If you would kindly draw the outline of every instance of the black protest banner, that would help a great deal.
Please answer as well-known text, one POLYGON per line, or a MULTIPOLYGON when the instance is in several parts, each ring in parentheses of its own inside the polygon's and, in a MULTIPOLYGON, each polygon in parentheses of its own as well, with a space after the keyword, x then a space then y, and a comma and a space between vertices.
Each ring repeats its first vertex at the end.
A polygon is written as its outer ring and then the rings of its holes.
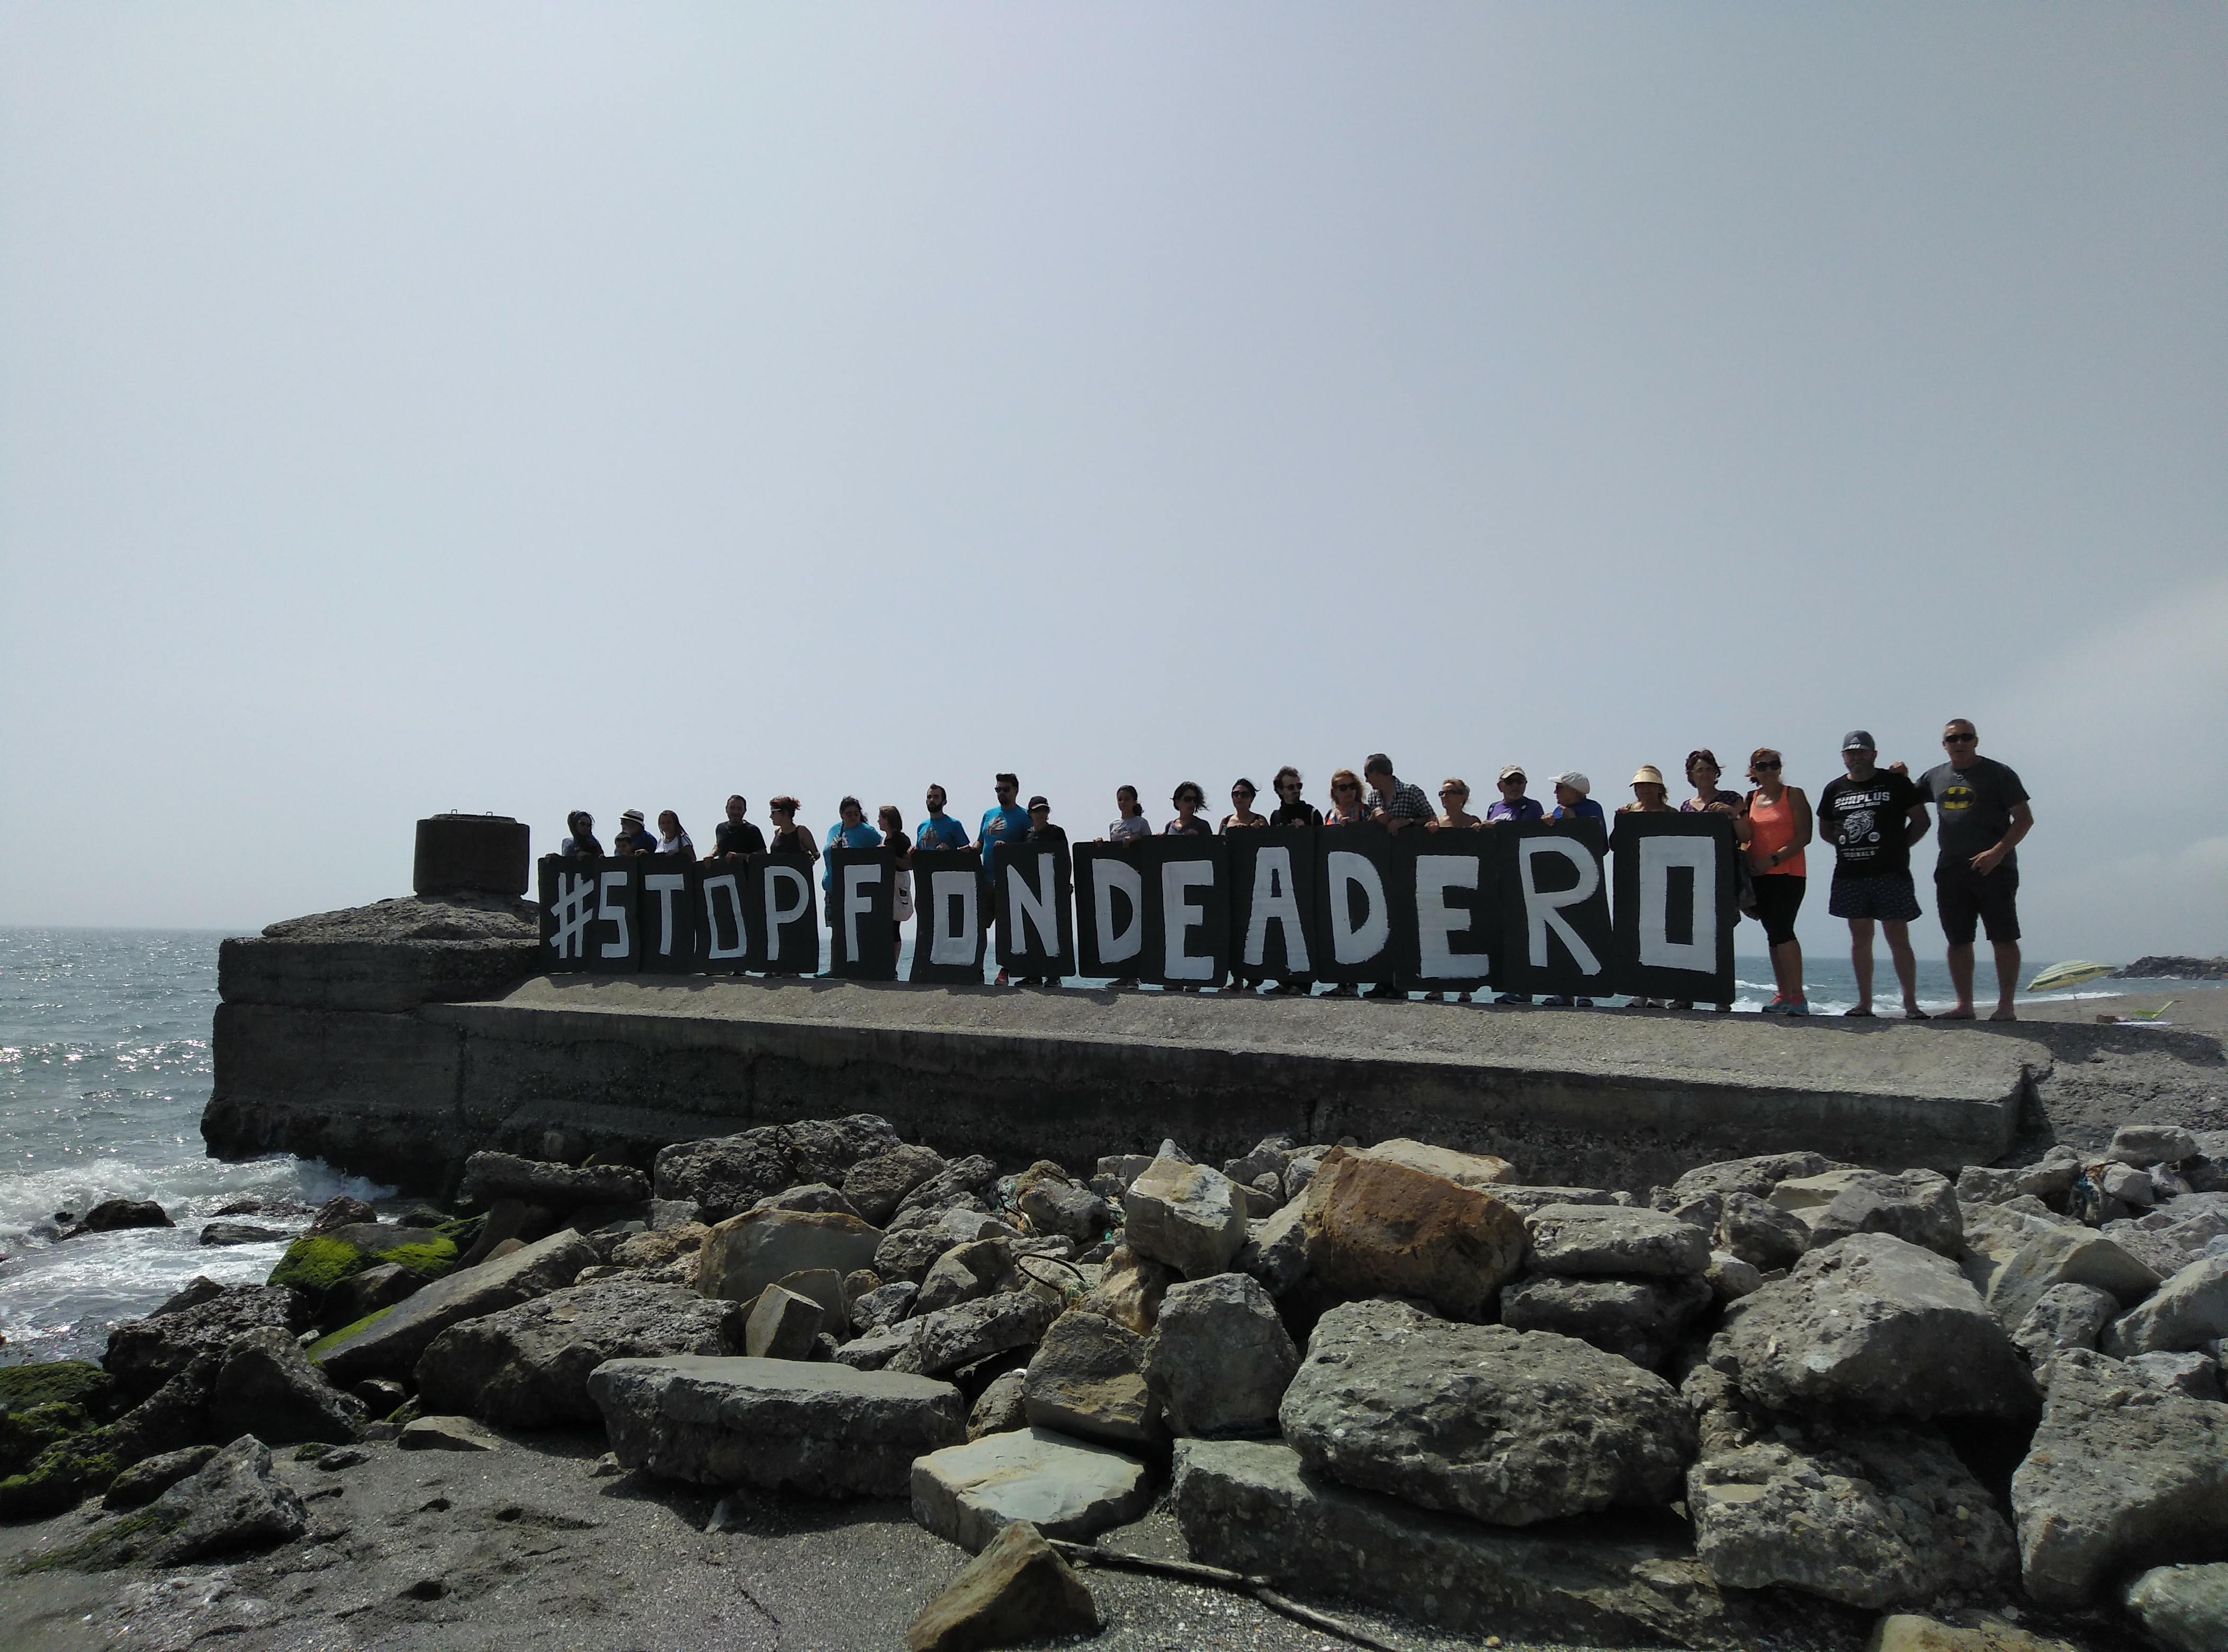
POLYGON ((1612 951, 1612 925, 1603 863, 1606 845, 1601 823, 1589 820, 1503 823, 1489 830, 1500 861, 1501 951, 1492 975, 1493 983, 1507 991, 1576 997, 1612 991, 1607 972, 1612 951))
POLYGON ((813 975, 819 971, 820 958, 814 858, 799 851, 782 851, 751 857, 762 909, 763 951, 753 959, 753 966, 772 975, 813 975))
POLYGON ((828 850, 829 916, 833 939, 830 974, 843 979, 895 980, 897 953, 894 918, 895 857, 887 848, 835 847, 828 850))
POLYGON ((983 881, 977 851, 915 849, 911 856, 916 911, 915 938, 910 979, 917 983, 983 984, 985 942, 983 901, 983 881))
POLYGON ((643 970, 659 973, 692 973, 696 970, 695 901, 692 887, 694 865, 670 855, 641 857, 639 874, 641 891, 637 906, 642 931, 643 970))
POLYGON ((1340 983, 1392 983, 1401 978, 1404 949, 1400 932, 1404 918, 1412 919, 1412 902, 1400 897, 1396 872, 1398 862, 1394 836, 1376 824, 1325 826, 1316 832, 1320 944, 1316 975, 1322 980, 1340 983))
POLYGON ((595 920, 600 863, 594 860, 567 860, 551 855, 543 857, 538 868, 538 901, 541 944, 541 964, 549 973, 584 971, 591 968, 589 935, 595 920))
POLYGON ((1161 836, 1143 842, 1148 916, 1147 943, 1140 978, 1169 986, 1220 984, 1227 969, 1230 932, 1226 852, 1222 840, 1213 836, 1161 836))
POLYGON ((1077 957, 1069 851, 1066 843, 1033 843, 1024 841, 996 846, 996 909, 997 919, 999 966, 1013 976, 1059 980, 1076 972, 1077 957))
POLYGON ((692 881, 695 892, 696 970, 708 973, 738 973, 760 966, 752 944, 763 936, 763 901, 761 887, 746 859, 740 857, 698 863, 692 881))
POLYGON ((1403 980, 1424 990, 1470 990, 1489 982, 1501 938, 1498 861, 1489 831, 1457 829, 1434 832, 1409 828, 1394 838, 1393 893, 1398 912, 1395 926, 1401 932, 1403 980))
POLYGON ((1615 915, 1610 989, 1636 996, 1714 1003, 1730 1002, 1733 996, 1733 932, 1737 921, 1736 848, 1731 817, 1713 813, 1618 812, 1611 836, 1615 915))
POLYGON ((632 974, 643 965, 643 932, 638 915, 642 868, 650 863, 638 856, 567 861, 551 856, 541 861, 539 888, 543 963, 549 970, 632 974))
POLYGON ((1087 977, 1122 979, 1144 978, 1150 922, 1156 902, 1147 901, 1144 846, 1158 840, 1134 839, 1117 844, 1085 842, 1073 848, 1073 870, 1079 973, 1087 977))
POLYGON ((1229 878, 1231 967, 1239 978, 1251 982, 1313 975, 1320 950, 1316 828, 1282 827, 1232 831, 1224 836, 1229 878))

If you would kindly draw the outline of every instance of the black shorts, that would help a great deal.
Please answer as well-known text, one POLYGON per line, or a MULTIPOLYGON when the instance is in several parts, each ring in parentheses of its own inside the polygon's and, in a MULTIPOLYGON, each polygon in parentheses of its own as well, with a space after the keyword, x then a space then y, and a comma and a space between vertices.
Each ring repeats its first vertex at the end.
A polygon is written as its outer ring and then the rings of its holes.
POLYGON ((1829 914, 1843 919, 1909 922, 1923 915, 1909 872, 1903 871, 1859 877, 1834 876, 1829 891, 1829 914))
POLYGON ((1938 913, 1946 940, 1952 945, 1969 945, 1975 939, 1976 923, 1983 927, 1991 944, 2008 944, 2020 939, 2015 902, 2019 876, 2015 863, 1984 876, 1973 871, 1969 864, 1938 865, 1935 875, 1938 913))
POLYGON ((1754 917, 1763 925, 1769 944, 1775 946, 1795 939, 1795 921, 1804 898, 1808 878, 1799 874, 1765 873, 1752 877, 1757 905, 1754 917))

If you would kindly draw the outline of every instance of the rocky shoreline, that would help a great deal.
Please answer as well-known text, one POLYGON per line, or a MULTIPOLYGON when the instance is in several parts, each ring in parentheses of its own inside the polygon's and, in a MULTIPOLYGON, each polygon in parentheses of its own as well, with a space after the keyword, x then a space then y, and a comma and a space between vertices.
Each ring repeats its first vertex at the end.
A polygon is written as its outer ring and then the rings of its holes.
POLYGON ((2165 978, 2191 980, 2228 980, 2228 954, 2205 959, 2184 956, 2146 956, 2113 972, 2110 979, 2165 978))
MULTIPOLYGON (((0 1368, 0 1509, 21 1598, 76 1599, 70 1578, 144 1578, 101 1598, 138 1602, 139 1644, 210 1621, 147 1590, 209 1569, 287 1585, 294 1606, 227 1630, 258 1645, 308 1644, 366 1612, 443 1646, 451 1592, 488 1594, 486 1545, 570 1553, 623 1496, 684 1521, 712 1553, 804 1511, 826 1510, 847 1544, 886 1542, 899 1502, 919 1532, 906 1567, 836 1581, 905 1606, 915 1647, 1024 1643, 1109 1622, 1109 1645, 1153 1619, 1104 1606, 1181 1589, 1254 1615, 1245 1643, 1324 1644, 1263 1603, 1314 1601, 1358 1636, 1597 1645, 1894 1647, 2218 1646, 2228 1631, 2228 1133, 2131 1124, 2092 1156, 2058 1147, 2020 1166, 1880 1172, 1796 1152, 1709 1164, 1644 1192, 1529 1184, 1508 1161, 1418 1142, 1264 1143, 1215 1168, 1176 1144, 1070 1170, 944 1156, 863 1113, 669 1145, 650 1170, 475 1154, 455 1207, 386 1219, 351 1200, 329 1205, 262 1286, 197 1285, 111 1335, 104 1361, 0 1368), (534 1488, 426 1574, 394 1584, 368 1524, 417 1463, 534 1488), (1185 1578, 1116 1575, 1097 1543, 1194 1568, 1185 1578), (389 1591, 368 1603, 339 1585, 358 1576, 389 1591)), ((888 1623, 834 1642, 887 1645, 888 1623)))

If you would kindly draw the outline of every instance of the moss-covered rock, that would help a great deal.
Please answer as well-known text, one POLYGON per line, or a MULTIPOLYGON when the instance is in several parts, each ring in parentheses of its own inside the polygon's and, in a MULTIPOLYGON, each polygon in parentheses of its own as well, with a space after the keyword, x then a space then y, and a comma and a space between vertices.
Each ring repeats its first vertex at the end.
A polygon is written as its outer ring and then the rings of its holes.
POLYGON ((93 1427, 93 1420, 82 1405, 68 1403, 54 1403, 0 1413, 0 1476, 21 1474, 48 1448, 93 1427))
POLYGON ((0 1367, 0 1410, 13 1412, 58 1403, 75 1404, 95 1414, 104 1414, 111 1408, 116 1387, 112 1378, 98 1366, 82 1361, 60 1361, 0 1367))
POLYGON ((426 1280, 453 1271, 462 1253, 455 1239, 441 1230, 376 1224, 355 1224, 323 1233, 305 1233, 292 1242, 267 1281, 320 1295, 357 1272, 385 1264, 395 1264, 426 1280))
POLYGON ((43 1518, 72 1508, 85 1496, 105 1490, 125 1465, 119 1459, 110 1428, 99 1428, 60 1442, 46 1449, 23 1472, 0 1480, 0 1521, 18 1521, 43 1518))
POLYGON ((378 1310, 324 1335, 310 1344, 305 1352, 313 1362, 321 1361, 324 1354, 382 1318, 394 1310, 391 1306, 378 1310))

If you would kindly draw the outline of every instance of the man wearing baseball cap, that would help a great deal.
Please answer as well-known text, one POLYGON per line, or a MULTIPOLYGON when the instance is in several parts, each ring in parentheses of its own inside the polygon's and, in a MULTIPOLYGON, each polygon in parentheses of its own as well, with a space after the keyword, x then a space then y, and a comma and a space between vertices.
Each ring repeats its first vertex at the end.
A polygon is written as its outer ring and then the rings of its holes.
POLYGON ((1497 781, 1500 799, 1489 806, 1484 816, 1488 824, 1541 819, 1545 812, 1540 802, 1526 795, 1528 778, 1521 765, 1508 764, 1500 771, 1497 781))
POLYGON ((1916 963, 1907 925, 1921 915, 1909 868, 1910 848, 1930 829, 1924 794, 1905 773, 1876 767, 1877 750, 1871 733, 1859 728, 1845 735, 1841 750, 1847 772, 1825 785, 1815 807, 1821 839, 1834 845, 1836 857, 1828 910, 1848 922, 1859 1002, 1845 1014, 1867 1017, 1873 1015, 1874 922, 1884 927, 1908 1019, 1928 1019, 1916 1000, 1916 963))
POLYGON ((1551 778, 1557 804, 1551 817, 1555 820, 1585 819, 1605 822, 1605 815, 1601 804, 1590 798, 1591 781, 1584 773, 1573 770, 1561 772, 1551 778))

